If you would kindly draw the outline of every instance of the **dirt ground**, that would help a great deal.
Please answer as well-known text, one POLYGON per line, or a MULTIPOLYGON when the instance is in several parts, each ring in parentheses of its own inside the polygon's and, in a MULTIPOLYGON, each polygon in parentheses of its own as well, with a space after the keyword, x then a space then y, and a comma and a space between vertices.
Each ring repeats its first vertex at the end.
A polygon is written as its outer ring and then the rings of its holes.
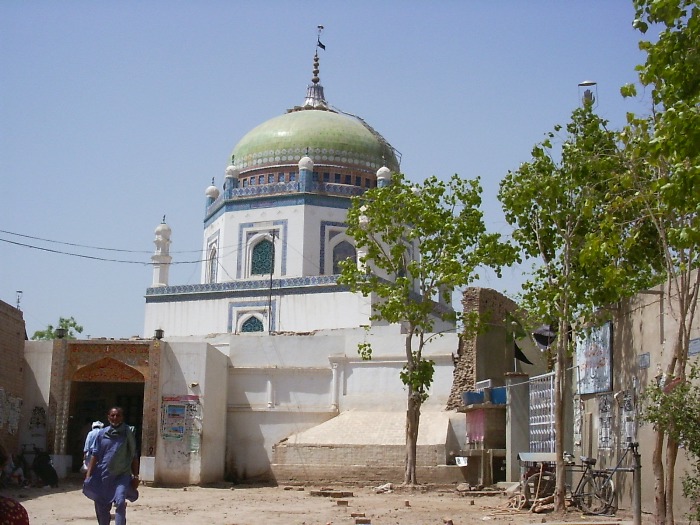
MULTIPOLYGON (((509 509, 507 496, 501 494, 482 496, 457 491, 455 486, 424 486, 414 489, 393 486, 393 492, 377 493, 376 487, 350 486, 262 486, 223 484, 213 487, 187 487, 171 488, 140 486, 140 499, 128 505, 127 517, 130 524, 149 525, 260 525, 313 525, 370 523, 374 525, 402 525, 445 524, 451 519, 454 525, 461 525, 479 522, 507 522, 519 525, 534 523, 608 523, 631 522, 631 513, 621 510, 616 517, 582 516, 581 512, 571 511, 563 515, 537 514, 509 509)), ((32 525, 96 524, 92 502, 82 495, 80 478, 63 480, 59 488, 3 489, 2 494, 18 499, 28 511, 32 525)), ((644 525, 652 521, 645 516, 644 525)))

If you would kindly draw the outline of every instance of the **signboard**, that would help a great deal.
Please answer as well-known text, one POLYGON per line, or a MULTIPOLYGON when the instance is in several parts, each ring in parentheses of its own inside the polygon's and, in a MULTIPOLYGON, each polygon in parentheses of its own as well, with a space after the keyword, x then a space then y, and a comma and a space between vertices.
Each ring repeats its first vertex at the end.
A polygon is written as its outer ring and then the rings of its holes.
POLYGON ((610 392, 612 388, 612 322, 607 322, 599 327, 591 328, 584 336, 579 338, 576 343, 576 360, 578 368, 578 394, 590 394, 604 392, 610 392))
POLYGON ((700 354, 700 338, 694 338, 689 341, 689 347, 688 356, 692 356, 700 354))

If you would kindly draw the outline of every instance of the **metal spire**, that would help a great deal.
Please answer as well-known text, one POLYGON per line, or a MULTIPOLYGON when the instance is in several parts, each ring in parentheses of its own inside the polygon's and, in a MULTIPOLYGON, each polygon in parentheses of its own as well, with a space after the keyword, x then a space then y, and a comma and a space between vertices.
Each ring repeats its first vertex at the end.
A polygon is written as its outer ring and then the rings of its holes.
POLYGON ((303 105, 304 108, 321 109, 328 109, 328 104, 325 99, 323 87, 320 83, 319 70, 319 59, 318 52, 319 48, 325 50, 325 45, 320 40, 321 31, 325 28, 321 25, 317 26, 318 31, 316 48, 314 56, 313 69, 312 84, 307 87, 307 92, 305 101, 303 105))

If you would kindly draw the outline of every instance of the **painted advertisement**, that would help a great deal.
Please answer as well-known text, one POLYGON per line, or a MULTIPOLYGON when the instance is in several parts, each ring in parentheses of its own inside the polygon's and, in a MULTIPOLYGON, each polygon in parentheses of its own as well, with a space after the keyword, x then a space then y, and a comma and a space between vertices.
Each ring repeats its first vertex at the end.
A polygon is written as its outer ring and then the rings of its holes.
POLYGON ((576 343, 576 362, 578 369, 578 394, 591 394, 612 391, 612 323, 608 322, 600 326, 589 329, 584 336, 580 337, 576 343))

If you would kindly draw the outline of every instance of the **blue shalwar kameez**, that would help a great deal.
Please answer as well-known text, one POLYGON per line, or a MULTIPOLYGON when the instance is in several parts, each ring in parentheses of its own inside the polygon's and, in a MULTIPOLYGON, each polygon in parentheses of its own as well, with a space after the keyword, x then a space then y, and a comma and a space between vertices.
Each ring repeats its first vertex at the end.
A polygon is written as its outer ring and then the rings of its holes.
POLYGON ((95 511, 99 525, 109 525, 111 505, 115 504, 115 525, 126 525, 126 500, 135 501, 138 497, 138 493, 131 485, 131 463, 136 455, 135 439, 128 425, 123 423, 117 427, 107 427, 99 432, 91 451, 96 458, 96 463, 89 479, 85 479, 83 493, 94 501, 95 511))

